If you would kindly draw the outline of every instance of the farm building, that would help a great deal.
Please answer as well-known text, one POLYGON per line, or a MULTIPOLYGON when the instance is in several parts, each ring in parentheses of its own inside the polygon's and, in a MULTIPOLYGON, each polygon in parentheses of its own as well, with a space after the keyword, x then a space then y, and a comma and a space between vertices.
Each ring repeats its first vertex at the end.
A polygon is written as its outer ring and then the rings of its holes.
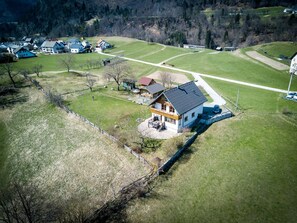
POLYGON ((144 96, 152 99, 158 97, 165 89, 166 88, 162 85, 158 83, 153 83, 155 84, 152 84, 148 86, 147 86, 143 89, 141 89, 143 97, 144 96))
POLYGON ((207 100, 206 98, 193 81, 192 81, 179 86, 163 92, 150 104, 150 110, 152 114, 152 118, 151 122, 156 127, 156 122, 163 126, 167 129, 176 132, 181 132, 185 128, 191 127, 191 126, 198 117, 198 115, 203 113, 203 105, 207 100))
POLYGON ((127 90, 131 90, 135 89, 135 85, 136 81, 132 79, 123 79, 123 80, 122 84, 124 89, 127 90))
POLYGON ((140 86, 146 87, 147 86, 152 85, 150 84, 155 84, 156 82, 154 79, 146 77, 141 77, 138 82, 140 86))

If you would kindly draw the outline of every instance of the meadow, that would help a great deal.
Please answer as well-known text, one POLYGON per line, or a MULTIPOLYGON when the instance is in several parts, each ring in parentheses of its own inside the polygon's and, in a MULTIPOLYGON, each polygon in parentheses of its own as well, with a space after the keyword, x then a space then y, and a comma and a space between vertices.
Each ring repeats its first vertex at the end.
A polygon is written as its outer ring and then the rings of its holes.
MULTIPOLYGON (((125 220, 135 222, 292 222, 296 219, 297 199, 296 181, 297 155, 296 133, 297 127, 297 103, 283 99, 285 94, 271 92, 206 78, 204 79, 227 100, 227 105, 233 109, 237 116, 214 124, 205 132, 198 139, 169 173, 156 179, 153 192, 145 198, 141 198, 132 203, 127 210, 125 220), (239 111, 234 106, 239 91, 239 111)), ((28 88, 21 88, 20 93, 22 97, 15 96, 16 103, 0 111, 0 163, 0 179, 3 185, 12 178, 36 181, 42 190, 49 192, 49 198, 55 202, 62 200, 64 202, 71 200, 74 196, 84 204, 90 200, 92 205, 98 206, 113 195, 113 184, 117 189, 146 172, 143 167, 120 148, 74 118, 67 115, 46 102, 39 91, 28 88)), ((67 106, 113 134, 122 133, 123 141, 137 136, 136 126, 139 118, 144 119, 150 115, 146 106, 138 105, 127 100, 131 96, 128 92, 112 90, 116 85, 104 83, 102 76, 104 68, 87 70, 93 73, 98 80, 93 92, 87 89, 83 77, 76 72, 66 73, 55 73, 62 69, 56 65, 60 55, 42 56, 31 59, 21 60, 15 64, 20 69, 29 69, 36 63, 44 64, 44 72, 40 77, 32 76, 48 89, 64 95, 67 106), (65 94, 77 90, 77 93, 65 94)), ((279 72, 265 65, 237 53, 206 50, 175 58, 167 62, 179 68, 283 89, 287 88, 289 77, 288 72, 279 72)), ((125 38, 111 37, 105 39, 118 46, 108 52, 112 54, 120 54, 121 49, 125 56, 158 63, 175 56, 186 53, 183 49, 167 47, 161 51, 163 46, 125 38), (143 55, 139 50, 143 46, 143 55)), ((136 78, 160 70, 155 67, 129 61, 136 78)), ((79 65, 91 58, 101 60, 103 56, 96 54, 81 54, 75 56, 79 65)), ((287 48, 277 44, 276 48, 272 45, 271 50, 280 47, 279 52, 287 52, 287 48)), ((291 90, 297 90, 296 78, 294 78, 291 90)))
POLYGON ((290 59, 297 51, 297 43, 291 42, 272 42, 274 43, 270 43, 254 46, 256 47, 252 47, 249 49, 253 49, 265 56, 266 56, 272 59, 277 59, 283 57, 282 60, 278 60, 278 61, 288 65, 290 65, 290 59))
POLYGON ((241 109, 234 118, 213 124, 206 132, 202 134, 185 155, 173 168, 168 174, 157 179, 155 190, 149 197, 138 199, 127 209, 128 221, 136 222, 262 222, 294 222, 296 218, 297 198, 296 182, 297 144, 295 139, 297 127, 297 103, 285 100, 282 94, 268 92, 230 84, 222 85, 220 81, 206 80, 220 93, 234 102, 238 88, 240 92, 239 104, 241 109))
POLYGON ((21 101, 15 96, 14 103, 0 110, 0 137, 1 141, 0 152, 0 189, 6 188, 8 184, 16 182, 38 185, 38 189, 42 196, 47 197, 47 201, 51 207, 59 206, 62 210, 67 207, 79 207, 82 211, 101 206, 105 201, 111 198, 124 186, 144 175, 148 170, 131 155, 92 128, 76 118, 57 108, 48 102, 40 91, 26 83, 18 92, 26 99, 21 101))

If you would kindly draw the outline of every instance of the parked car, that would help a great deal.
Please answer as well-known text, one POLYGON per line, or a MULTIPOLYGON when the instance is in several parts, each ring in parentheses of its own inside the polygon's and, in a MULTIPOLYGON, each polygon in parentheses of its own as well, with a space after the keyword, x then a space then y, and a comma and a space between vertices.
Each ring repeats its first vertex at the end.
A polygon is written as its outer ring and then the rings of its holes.
POLYGON ((213 109, 213 113, 215 114, 219 114, 221 111, 220 107, 218 106, 220 105, 215 105, 213 109))

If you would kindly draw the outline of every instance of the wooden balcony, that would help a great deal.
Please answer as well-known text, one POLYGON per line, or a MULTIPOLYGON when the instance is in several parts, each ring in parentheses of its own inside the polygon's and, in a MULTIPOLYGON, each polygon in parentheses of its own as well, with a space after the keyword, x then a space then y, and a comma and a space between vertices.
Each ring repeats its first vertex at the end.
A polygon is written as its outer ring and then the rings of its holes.
POLYGON ((156 114, 169 118, 176 120, 180 120, 181 118, 182 117, 178 115, 173 113, 166 112, 165 110, 161 110, 157 109, 151 107, 150 110, 152 113, 156 114))

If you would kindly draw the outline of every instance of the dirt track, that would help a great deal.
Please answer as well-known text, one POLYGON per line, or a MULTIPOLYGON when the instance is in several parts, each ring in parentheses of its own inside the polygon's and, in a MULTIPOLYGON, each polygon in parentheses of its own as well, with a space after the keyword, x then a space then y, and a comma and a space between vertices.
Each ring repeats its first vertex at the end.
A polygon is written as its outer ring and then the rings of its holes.
MULTIPOLYGON (((190 81, 186 75, 182 74, 168 72, 173 78, 173 82, 175 82, 181 84, 185 83, 190 81)), ((158 80, 161 80, 160 74, 161 72, 159 71, 157 71, 153 73, 148 76, 150 78, 158 80)))
POLYGON ((254 59, 266 64, 266 65, 270 66, 275 69, 280 70, 285 70, 289 69, 289 66, 286 65, 269 58, 262 55, 255 51, 250 51, 246 52, 246 54, 254 59))

